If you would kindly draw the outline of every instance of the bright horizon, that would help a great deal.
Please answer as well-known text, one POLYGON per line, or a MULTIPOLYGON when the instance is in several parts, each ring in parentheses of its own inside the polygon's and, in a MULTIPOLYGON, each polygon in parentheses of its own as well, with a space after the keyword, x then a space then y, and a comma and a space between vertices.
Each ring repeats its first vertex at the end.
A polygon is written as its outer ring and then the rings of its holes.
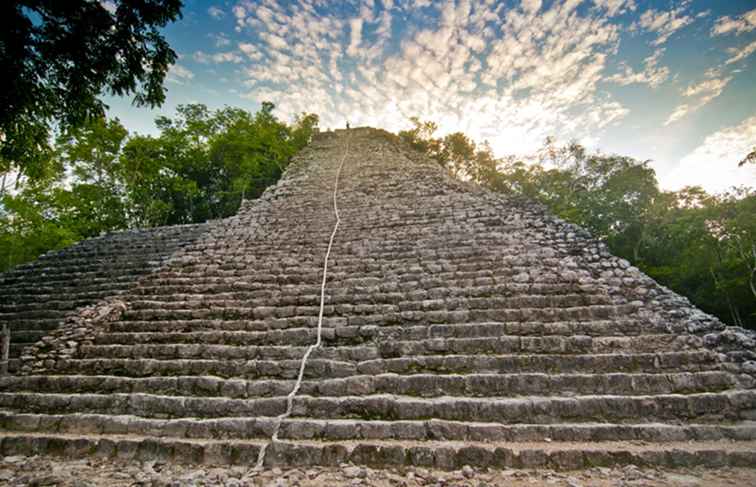
POLYGON ((212 2, 185 1, 184 18, 164 29, 168 41, 180 57, 166 78, 167 102, 159 110, 135 109, 128 99, 108 99, 110 116, 117 116, 130 131, 155 134, 154 119, 159 114, 172 115, 178 104, 200 102, 214 109, 227 105, 256 111, 264 100, 276 103, 276 114, 287 121, 302 112, 318 113, 323 129, 365 125, 396 131, 409 127, 410 116, 439 123, 439 135, 460 130, 478 142, 489 141, 496 156, 532 154, 550 134, 563 143, 574 139, 592 149, 650 160, 663 189, 673 190, 696 184, 716 193, 735 185, 756 186, 756 166, 737 168, 737 164, 756 144, 756 9, 751 1, 706 2, 698 1, 585 0, 501 2, 439 1, 290 2, 241 0, 212 2))

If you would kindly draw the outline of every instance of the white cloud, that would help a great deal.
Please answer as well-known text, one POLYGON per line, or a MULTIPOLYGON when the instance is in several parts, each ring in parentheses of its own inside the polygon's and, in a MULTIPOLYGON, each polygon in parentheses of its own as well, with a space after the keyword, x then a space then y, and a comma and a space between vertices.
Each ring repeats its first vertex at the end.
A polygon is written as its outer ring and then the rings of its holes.
POLYGON ((524 11, 525 12, 531 14, 535 13, 539 11, 542 5, 541 0, 522 0, 521 5, 524 11))
POLYGON ((636 8, 635 0, 593 0, 593 3, 598 7, 606 10, 607 15, 611 17, 629 11, 634 11, 636 8))
POLYGON ((712 29, 711 34, 715 36, 733 33, 737 35, 749 32, 756 29, 756 9, 753 9, 736 18, 725 16, 718 19, 712 29))
POLYGON ((202 51, 197 51, 193 54, 193 58, 196 62, 204 64, 219 63, 224 63, 228 62, 233 63, 241 63, 243 60, 239 54, 233 51, 213 53, 213 54, 206 53, 202 51))
POLYGON ((210 36, 214 39, 216 47, 220 48, 229 46, 231 43, 231 41, 225 34, 221 33, 219 34, 210 36))
MULTIPOLYGON (((688 98, 696 98, 695 100, 678 105, 666 121, 664 125, 669 125, 681 119, 688 114, 697 110, 707 104, 715 98, 719 96, 727 85, 732 80, 732 76, 723 78, 713 78, 705 80, 697 84, 691 85, 681 93, 688 98)), ((717 70, 708 72, 713 75, 719 75, 717 70)))
POLYGON ((358 55, 359 51, 359 46, 361 41, 362 35, 363 20, 360 18, 355 18, 350 20, 350 43, 347 49, 347 54, 354 57, 358 55))
POLYGON ((636 72, 626 64, 621 64, 622 68, 622 72, 610 76, 607 80, 624 86, 635 83, 642 84, 647 84, 651 87, 656 87, 668 79, 670 74, 669 68, 665 66, 659 66, 658 64, 661 57, 664 52, 664 48, 659 48, 651 55, 644 59, 644 70, 636 72))
POLYGON ((239 43, 238 46, 241 51, 250 59, 254 61, 258 61, 262 59, 262 55, 259 51, 253 44, 247 43, 239 43))
POLYGON ((347 117, 354 124, 365 124, 395 130, 404 128, 410 115, 438 121, 441 133, 463 130, 477 140, 489 140, 497 153, 528 153, 540 146, 546 135, 558 135, 564 139, 598 137, 603 129, 626 117, 628 109, 599 89, 609 55, 618 47, 619 27, 608 21, 607 12, 634 6, 634 2, 602 2, 605 7, 587 12, 578 11, 579 0, 563 2, 527 2, 519 9, 507 9, 495 1, 480 2, 460 1, 401 3, 400 11, 427 19, 418 30, 407 31, 392 39, 392 21, 398 10, 380 9, 380 2, 331 15, 309 0, 299 2, 267 1, 261 6, 241 0, 234 9, 238 24, 255 41, 239 43, 239 54, 251 58, 244 69, 249 100, 275 100, 278 115, 288 117, 305 110, 320 113, 323 127, 342 126, 347 117), (358 58, 357 65, 346 56, 358 58))
POLYGON ((727 78, 719 79, 715 78, 706 80, 694 85, 691 85, 683 91, 684 96, 690 97, 693 96, 702 96, 706 103, 710 101, 714 98, 720 95, 725 86, 728 84, 731 78, 727 78))
POLYGON ((236 31, 240 31, 244 28, 245 24, 246 14, 246 10, 243 5, 238 4, 232 8, 232 12, 236 20, 236 31))
POLYGON ((726 61, 728 65, 739 61, 748 57, 756 51, 756 40, 741 48, 732 48, 728 49, 729 54, 730 53, 734 55, 726 61))
POLYGON ((734 185, 756 186, 756 167, 749 165, 738 167, 738 162, 756 146, 756 116, 752 116, 735 126, 720 130, 706 137, 702 144, 680 160, 679 164, 670 172, 660 176, 660 181, 663 187, 670 189, 677 189, 689 185, 700 185, 710 192, 719 192, 724 191, 734 185))
POLYGON ((181 85, 194 78, 194 73, 185 67, 179 64, 174 64, 170 67, 166 77, 166 81, 181 85))
POLYGON ((683 118, 689 113, 695 110, 697 108, 687 103, 682 103, 675 107, 673 111, 663 125, 667 126, 683 118))
POLYGON ((641 16, 637 25, 646 30, 657 34, 657 38, 651 44, 655 46, 659 46, 665 43, 669 38, 675 32, 693 22, 694 18, 683 13, 687 6, 688 2, 683 2, 682 6, 668 11, 660 11, 652 9, 645 11, 641 16))
POLYGON ((212 6, 207 9, 209 15, 215 19, 219 19, 225 16, 225 13, 222 8, 221 8, 217 6, 212 6))

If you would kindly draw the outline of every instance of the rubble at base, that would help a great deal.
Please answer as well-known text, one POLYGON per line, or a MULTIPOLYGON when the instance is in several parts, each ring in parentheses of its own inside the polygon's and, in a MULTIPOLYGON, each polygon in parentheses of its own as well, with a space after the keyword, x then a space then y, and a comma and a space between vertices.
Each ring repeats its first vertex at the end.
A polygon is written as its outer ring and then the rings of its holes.
POLYGON ((756 470, 740 468, 714 469, 687 468, 683 469, 661 469, 641 468, 631 465, 613 468, 594 468, 573 472, 557 472, 552 470, 476 469, 466 466, 456 471, 442 471, 419 468, 385 469, 379 470, 345 464, 338 467, 315 467, 299 469, 269 469, 259 472, 244 466, 228 467, 171 465, 155 461, 120 463, 97 459, 57 460, 50 457, 0 456, 0 486, 118 487, 122 486, 171 487, 197 486, 258 487, 329 487, 333 486, 366 487, 526 487, 551 486, 555 487, 664 486, 737 486, 756 485, 756 470))

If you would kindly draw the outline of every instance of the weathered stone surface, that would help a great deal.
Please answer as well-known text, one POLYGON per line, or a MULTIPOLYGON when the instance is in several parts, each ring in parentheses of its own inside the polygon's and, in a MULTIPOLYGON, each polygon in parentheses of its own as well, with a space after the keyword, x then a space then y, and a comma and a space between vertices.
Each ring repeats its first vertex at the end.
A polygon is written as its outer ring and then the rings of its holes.
MULTIPOLYGON (((735 467, 756 465, 756 339, 744 330, 727 327, 616 257, 583 230, 549 215, 539 205, 491 193, 448 177, 438 166, 379 130, 359 129, 319 135, 292 163, 284 177, 258 200, 245 202, 236 216, 210 224, 122 233, 88 241, 0 276, 0 323, 11 323, 17 342, 25 345, 17 375, 0 378, 0 451, 9 456, 36 453, 142 462, 252 465, 264 444, 266 468, 332 466, 351 484, 380 485, 371 468, 418 467, 457 471, 445 479, 462 482, 480 478, 488 469, 529 468, 587 471, 591 466, 644 465, 735 467), (281 420, 307 348, 317 341, 323 261, 335 220, 332 205, 337 167, 344 158, 337 199, 341 221, 331 253, 324 296, 321 346, 309 356, 290 417, 281 420)), ((275 480, 286 485, 331 474, 325 469, 275 480)), ((440 475, 413 470, 411 482, 442 483, 440 475)), ((146 483, 158 470, 151 464, 130 481, 146 483)), ((223 481, 243 485, 264 476, 239 477, 223 481)), ((202 483, 224 473, 204 471, 202 483)), ((495 486, 498 478, 487 476, 480 481, 495 486)))

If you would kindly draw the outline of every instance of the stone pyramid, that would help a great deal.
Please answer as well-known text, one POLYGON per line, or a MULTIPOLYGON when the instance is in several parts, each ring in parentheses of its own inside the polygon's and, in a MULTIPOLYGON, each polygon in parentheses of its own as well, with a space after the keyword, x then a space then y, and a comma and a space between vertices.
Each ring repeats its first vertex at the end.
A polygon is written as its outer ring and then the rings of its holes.
POLYGON ((89 241, 2 276, 0 283, 0 324, 9 323, 17 344, 12 375, 0 377, 0 454, 43 453, 76 457, 94 455, 127 459, 269 466, 354 463, 375 466, 415 465, 449 469, 464 466, 576 468, 622 464, 756 466, 756 371, 751 334, 724 326, 610 253, 581 229, 553 217, 536 204, 490 193, 449 178, 439 167, 383 131, 363 128, 321 134, 296 157, 283 179, 258 200, 246 203, 235 217, 203 225, 124 233, 89 241))

